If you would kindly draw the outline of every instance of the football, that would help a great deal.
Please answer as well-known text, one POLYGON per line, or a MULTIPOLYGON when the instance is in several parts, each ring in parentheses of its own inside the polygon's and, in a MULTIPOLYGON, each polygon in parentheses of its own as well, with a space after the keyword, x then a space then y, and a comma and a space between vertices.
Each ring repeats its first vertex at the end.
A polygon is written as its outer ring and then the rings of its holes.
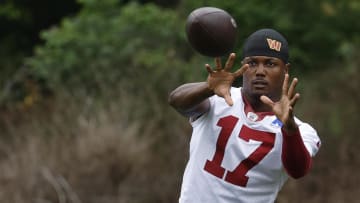
POLYGON ((186 33, 187 39, 190 44, 194 50, 203 55, 211 57, 218 57, 223 56, 230 53, 233 49, 235 45, 236 41, 237 33, 237 25, 233 17, 229 13, 224 10, 218 8, 212 7, 202 7, 194 10, 190 13, 187 19, 186 24, 186 33))

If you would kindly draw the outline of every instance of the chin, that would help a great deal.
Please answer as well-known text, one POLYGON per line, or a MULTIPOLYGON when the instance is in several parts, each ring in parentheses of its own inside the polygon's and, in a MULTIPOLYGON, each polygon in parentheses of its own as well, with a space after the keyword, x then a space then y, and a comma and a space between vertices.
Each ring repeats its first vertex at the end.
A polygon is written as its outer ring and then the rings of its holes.
POLYGON ((255 89, 255 90, 252 91, 252 95, 255 97, 259 97, 263 95, 268 96, 269 96, 269 92, 268 91, 255 89))
POLYGON ((252 92, 250 95, 253 99, 260 100, 260 97, 264 95, 264 94, 257 92, 252 92))

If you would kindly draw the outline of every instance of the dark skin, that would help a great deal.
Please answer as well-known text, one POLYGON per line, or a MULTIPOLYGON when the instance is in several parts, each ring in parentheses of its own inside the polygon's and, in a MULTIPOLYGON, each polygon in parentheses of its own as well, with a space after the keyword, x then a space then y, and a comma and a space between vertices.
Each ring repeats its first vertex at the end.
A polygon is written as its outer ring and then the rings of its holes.
POLYGON ((295 77, 289 86, 289 72, 290 64, 286 64, 281 60, 277 58, 265 56, 258 56, 246 57, 242 62, 242 67, 235 72, 231 72, 235 59, 235 53, 231 53, 223 68, 220 58, 215 58, 215 69, 212 69, 210 65, 206 64, 205 66, 209 74, 206 82, 192 83, 183 85, 175 89, 169 96, 169 103, 177 110, 184 115, 190 117, 196 117, 209 110, 210 106, 208 98, 215 94, 224 98, 229 107, 233 105, 230 93, 230 89, 233 82, 237 77, 243 76, 243 93, 255 112, 272 111, 283 124, 283 129, 290 135, 298 130, 294 119, 293 110, 296 103, 300 96, 295 90, 296 85, 298 81, 295 77))
POLYGON ((271 109, 268 105, 264 105, 260 98, 263 94, 270 98, 274 101, 280 100, 282 86, 284 79, 285 74, 287 73, 289 68, 289 64, 285 65, 283 61, 279 59, 271 57, 264 57, 255 56, 251 57, 246 57, 242 62, 242 64, 249 64, 249 69, 243 74, 243 87, 242 92, 250 103, 251 103, 253 108, 256 112, 260 112, 271 111, 271 109))

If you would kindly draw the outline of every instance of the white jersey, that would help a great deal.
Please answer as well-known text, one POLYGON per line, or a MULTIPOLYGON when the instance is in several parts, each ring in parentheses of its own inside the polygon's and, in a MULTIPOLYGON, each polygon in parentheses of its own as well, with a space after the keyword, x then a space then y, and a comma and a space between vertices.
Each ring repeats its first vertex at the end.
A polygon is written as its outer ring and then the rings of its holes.
MULTIPOLYGON (((179 203, 220 203, 224 202, 229 203, 241 203, 245 202, 254 203, 263 203, 274 202, 279 191, 288 177, 282 164, 281 158, 283 138, 281 132, 281 124, 274 115, 265 116, 261 121, 253 121, 252 115, 245 115, 244 104, 240 88, 231 88, 231 96, 234 102, 232 107, 228 106, 223 98, 213 95, 210 99, 211 106, 209 111, 193 122, 192 121, 193 131, 190 146, 190 157, 185 170, 179 203)), ((312 157, 317 153, 320 140, 316 132, 311 126, 296 119, 304 144, 312 157)))

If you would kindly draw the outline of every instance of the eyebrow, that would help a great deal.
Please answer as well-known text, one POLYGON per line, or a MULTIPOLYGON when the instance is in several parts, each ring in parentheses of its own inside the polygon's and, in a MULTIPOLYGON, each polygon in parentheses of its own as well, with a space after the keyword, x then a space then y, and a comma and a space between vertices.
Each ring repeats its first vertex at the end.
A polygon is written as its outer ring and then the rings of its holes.
MULTIPOLYGON (((264 56, 267 57, 263 60, 267 61, 271 61, 269 60, 276 61, 281 60, 279 59, 274 57, 270 57, 264 56)), ((244 59, 243 58, 243 62, 254 60, 260 60, 256 57, 248 57, 244 59)))
MULTIPOLYGON (((273 63, 278 64, 282 62, 281 59, 279 59, 274 57, 270 57, 264 56, 266 57, 263 62, 263 63, 267 63, 269 62, 273 63)), ((259 61, 258 57, 254 56, 256 57, 252 57, 250 56, 251 57, 247 57, 240 62, 243 64, 245 64, 251 62, 257 62, 255 63, 259 62, 259 61)))

